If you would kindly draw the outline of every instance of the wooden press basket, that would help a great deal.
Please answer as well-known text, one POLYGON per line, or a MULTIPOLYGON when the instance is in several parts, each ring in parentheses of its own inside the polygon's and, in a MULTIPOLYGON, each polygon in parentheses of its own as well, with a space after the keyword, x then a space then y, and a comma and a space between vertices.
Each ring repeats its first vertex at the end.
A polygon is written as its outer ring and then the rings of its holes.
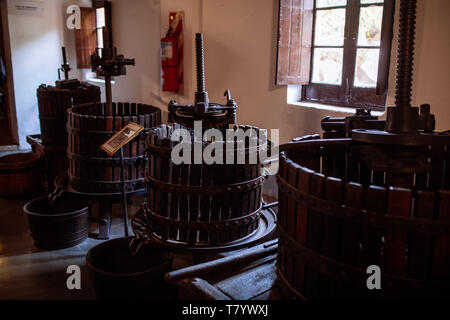
POLYGON ((280 156, 280 167, 278 176, 279 196, 278 228, 279 238, 278 274, 282 284, 302 298, 391 298, 449 296, 450 280, 450 147, 441 148, 439 153, 430 146, 427 155, 430 165, 428 172, 414 175, 415 185, 410 188, 391 187, 387 182, 386 173, 370 170, 358 157, 358 145, 350 139, 317 139, 297 142, 287 146, 280 156), (366 282, 370 275, 366 272, 369 265, 380 266, 382 278, 380 290, 368 290, 366 282))
POLYGON ((40 85, 37 91, 42 144, 45 146, 67 146, 66 122, 67 116, 67 110, 73 106, 89 103, 100 102, 100 95, 101 97, 100 87, 82 81, 78 87, 70 89, 44 85, 40 85))
MULTIPOLYGON (((171 153, 173 148, 177 142, 170 141, 173 130, 180 127, 177 123, 172 126, 163 125, 149 131, 147 138, 148 160, 146 176, 147 198, 144 210, 150 226, 152 236, 161 241, 179 246, 199 247, 218 246, 242 240, 251 236, 258 228, 260 221, 262 205, 261 194, 264 177, 261 172, 261 163, 251 164, 247 161, 243 164, 193 164, 184 164, 176 165, 172 162, 171 153)), ((249 149, 247 144, 241 151, 248 155, 249 149)), ((240 126, 243 130, 250 128, 259 129, 254 127, 240 126)), ((265 147, 258 142, 256 148, 265 147)), ((203 143, 202 148, 206 147, 207 143, 203 143)), ((238 149, 234 149, 235 155, 238 149)), ((192 151, 191 159, 194 159, 192 151)))
MULTIPOLYGON (((159 108, 150 105, 131 103, 113 103, 113 116, 106 116, 106 103, 82 104, 68 110, 67 130, 68 134, 68 145, 67 154, 69 161, 69 175, 71 188, 78 192, 87 193, 110 194, 121 192, 119 152, 111 157, 99 147, 123 127, 130 122, 138 123, 148 129, 161 124, 161 112, 159 108)), ((144 188, 144 174, 143 169, 145 164, 143 160, 145 144, 145 135, 141 134, 123 147, 124 151, 124 173, 126 192, 139 190, 144 188)))

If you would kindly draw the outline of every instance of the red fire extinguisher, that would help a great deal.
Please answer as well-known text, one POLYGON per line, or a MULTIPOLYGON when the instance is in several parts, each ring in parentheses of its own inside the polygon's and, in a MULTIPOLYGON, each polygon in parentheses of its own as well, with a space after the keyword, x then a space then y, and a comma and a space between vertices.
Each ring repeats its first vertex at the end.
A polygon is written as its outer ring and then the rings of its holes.
POLYGON ((182 45, 180 45, 182 28, 182 14, 170 13, 170 26, 166 36, 161 39, 161 66, 162 70, 161 78, 163 91, 171 91, 175 92, 179 90, 180 84, 182 81, 182 63, 182 45))
POLYGON ((168 36, 161 39, 161 50, 162 78, 162 85, 163 91, 178 91, 179 86, 178 81, 178 59, 177 48, 178 44, 176 38, 168 36))

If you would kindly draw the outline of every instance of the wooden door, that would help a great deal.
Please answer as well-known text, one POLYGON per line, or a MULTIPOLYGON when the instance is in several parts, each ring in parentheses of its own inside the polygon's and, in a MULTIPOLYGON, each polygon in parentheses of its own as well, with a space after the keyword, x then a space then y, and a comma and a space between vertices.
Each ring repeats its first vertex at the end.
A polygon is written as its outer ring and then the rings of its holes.
POLYGON ((19 143, 15 105, 14 94, 12 71, 11 55, 8 22, 7 0, 0 0, 0 146, 7 145, 18 145, 19 143))

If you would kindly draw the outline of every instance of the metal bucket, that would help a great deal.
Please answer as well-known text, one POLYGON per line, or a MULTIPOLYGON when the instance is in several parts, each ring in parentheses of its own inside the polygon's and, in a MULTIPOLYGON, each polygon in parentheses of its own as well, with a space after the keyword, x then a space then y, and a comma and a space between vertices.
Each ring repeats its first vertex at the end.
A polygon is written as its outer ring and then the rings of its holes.
POLYGON ((144 245, 139 249, 135 255, 132 255, 129 247, 133 237, 126 237, 110 240, 102 243, 94 247, 87 253, 86 260, 91 280, 98 298, 118 298, 125 299, 142 298, 163 299, 167 297, 169 293, 168 285, 164 281, 164 275, 172 268, 172 258, 170 254, 162 249, 149 245, 144 245))
POLYGON ((24 211, 27 216, 31 235, 37 247, 44 249, 56 249, 72 247, 82 242, 88 237, 89 225, 89 208, 88 203, 75 198, 68 194, 64 194, 51 205, 47 196, 37 198, 24 205, 24 211))

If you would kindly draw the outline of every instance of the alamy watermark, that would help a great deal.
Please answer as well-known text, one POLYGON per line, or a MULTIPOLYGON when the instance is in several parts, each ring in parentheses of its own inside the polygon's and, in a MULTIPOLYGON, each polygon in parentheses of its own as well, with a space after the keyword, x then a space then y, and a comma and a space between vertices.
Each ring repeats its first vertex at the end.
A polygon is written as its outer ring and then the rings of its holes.
POLYGON ((193 137, 191 134, 192 131, 185 128, 180 128, 176 129, 172 132, 171 141, 178 142, 173 148, 171 154, 172 162, 177 165, 182 164, 205 164, 209 165, 214 164, 254 164, 263 163, 264 174, 269 175, 273 175, 277 174, 279 165, 278 161, 279 135, 279 129, 271 129, 270 140, 266 129, 259 129, 252 127, 244 129, 240 127, 225 130, 225 138, 222 131, 213 128, 203 131, 201 121, 194 121, 193 137))
POLYGON ((66 25, 69 30, 77 29, 81 29, 81 11, 79 6, 77 5, 71 5, 67 7, 66 12, 66 13, 70 15, 66 20, 66 25))

